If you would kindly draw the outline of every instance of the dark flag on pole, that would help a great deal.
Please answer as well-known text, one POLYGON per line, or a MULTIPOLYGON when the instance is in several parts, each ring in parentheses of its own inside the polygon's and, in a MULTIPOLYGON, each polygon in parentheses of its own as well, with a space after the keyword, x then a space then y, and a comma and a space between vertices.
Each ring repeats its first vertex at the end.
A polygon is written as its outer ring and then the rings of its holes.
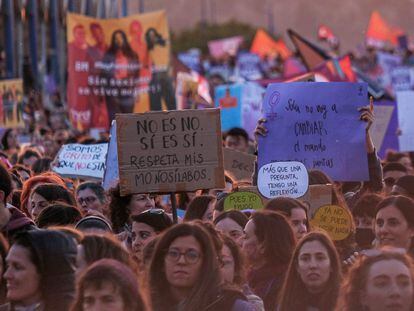
POLYGON ((308 70, 312 70, 319 65, 325 61, 331 58, 322 48, 304 38, 294 31, 288 28, 288 34, 296 49, 303 61, 308 70))

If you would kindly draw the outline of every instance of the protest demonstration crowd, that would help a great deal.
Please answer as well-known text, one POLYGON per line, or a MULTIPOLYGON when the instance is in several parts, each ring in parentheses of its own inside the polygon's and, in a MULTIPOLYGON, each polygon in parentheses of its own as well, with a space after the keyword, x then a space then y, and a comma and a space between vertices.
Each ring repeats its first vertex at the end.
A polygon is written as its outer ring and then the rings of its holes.
MULTIPOLYGON (((198 48, 173 54, 165 10, 110 19, 94 17, 71 6, 64 12, 67 31, 67 80, 59 87, 54 58, 50 73, 39 81, 37 62, 31 63, 31 82, 10 75, 10 50, 2 51, 0 93, 0 310, 31 311, 69 310, 74 311, 193 310, 276 311, 414 311, 414 157, 414 51, 404 31, 389 25, 377 10, 371 15, 363 49, 342 55, 339 40, 325 24, 318 29, 318 45, 293 30, 287 30, 294 49, 262 29, 258 29, 249 47, 242 34, 208 42, 208 52, 198 48)), ((2 0, 1 10, 11 10, 13 1, 2 0)), ((33 15, 33 0, 25 8, 33 15)), ((5 40, 16 40, 6 33, 5 40)))

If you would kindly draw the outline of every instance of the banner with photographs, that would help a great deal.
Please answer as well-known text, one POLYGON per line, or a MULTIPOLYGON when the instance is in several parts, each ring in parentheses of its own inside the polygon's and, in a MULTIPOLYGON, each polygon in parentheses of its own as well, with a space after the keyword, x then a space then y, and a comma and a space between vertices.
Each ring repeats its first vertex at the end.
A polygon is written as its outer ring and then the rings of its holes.
POLYGON ((144 112, 150 110, 175 109, 176 105, 172 81, 168 73, 170 58, 170 41, 168 27, 165 10, 117 19, 98 19, 76 14, 68 14, 67 23, 68 57, 68 77, 67 94, 71 123, 80 130, 86 130, 92 128, 108 128, 116 113, 144 112))

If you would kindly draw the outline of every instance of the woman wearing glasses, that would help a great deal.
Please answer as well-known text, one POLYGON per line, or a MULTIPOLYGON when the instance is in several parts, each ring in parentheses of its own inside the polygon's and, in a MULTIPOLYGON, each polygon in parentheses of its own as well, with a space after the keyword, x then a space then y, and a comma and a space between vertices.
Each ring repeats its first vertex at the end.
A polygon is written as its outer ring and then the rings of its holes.
POLYGON ((243 295, 239 292, 225 289, 220 285, 222 280, 218 255, 215 250, 208 233, 199 224, 185 223, 172 227, 163 234, 156 245, 149 270, 149 285, 151 302, 154 311, 163 310, 251 310, 250 306, 243 295))

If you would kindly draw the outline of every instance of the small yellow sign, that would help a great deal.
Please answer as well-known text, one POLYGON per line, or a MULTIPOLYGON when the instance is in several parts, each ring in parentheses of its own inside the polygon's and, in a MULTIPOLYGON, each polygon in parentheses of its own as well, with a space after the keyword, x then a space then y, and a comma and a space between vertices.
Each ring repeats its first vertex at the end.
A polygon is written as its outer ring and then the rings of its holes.
POLYGON ((339 206, 333 205, 326 205, 319 208, 315 213, 313 217, 310 222, 311 226, 319 228, 325 230, 334 241, 338 241, 346 239, 351 233, 353 228, 352 217, 350 213, 344 208, 339 206))

